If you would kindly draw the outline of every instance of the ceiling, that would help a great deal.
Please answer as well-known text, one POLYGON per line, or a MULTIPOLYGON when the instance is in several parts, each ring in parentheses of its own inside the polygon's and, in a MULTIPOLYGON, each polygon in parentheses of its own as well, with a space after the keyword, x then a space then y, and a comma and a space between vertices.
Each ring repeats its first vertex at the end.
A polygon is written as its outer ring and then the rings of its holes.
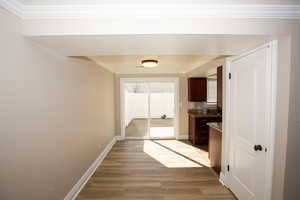
POLYGON ((142 55, 115 55, 111 56, 101 56, 89 57, 91 60, 115 73, 157 73, 185 73, 202 65, 218 57, 217 56, 201 55, 154 55, 150 56, 150 55, 146 56, 142 55), (158 59, 159 63, 158 67, 154 68, 140 68, 142 59, 158 59))
POLYGON ((184 35, 177 34, 173 35, 87 35, 83 35, 41 36, 31 37, 31 39, 42 45, 54 50, 66 56, 88 56, 111 55, 215 55, 236 55, 246 50, 251 49, 269 40, 269 37, 263 36, 235 35, 184 35))
POLYGON ((270 40, 268 36, 228 35, 178 35, 121 35, 67 36, 53 36, 31 37, 32 40, 65 56, 84 56, 95 62, 105 68, 115 73, 185 73, 202 65, 220 56, 229 55, 237 55, 243 52, 254 48, 270 40), (142 59, 158 59, 159 65, 157 68, 147 69, 138 68, 142 59))
POLYGON ((26 5, 78 5, 91 4, 112 3, 140 3, 138 4, 145 3, 188 3, 215 4, 299 4, 299 0, 238 0, 240 1, 232 0, 179 0, 125 0, 127 1, 121 0, 41 0, 17 0, 20 2, 26 5))

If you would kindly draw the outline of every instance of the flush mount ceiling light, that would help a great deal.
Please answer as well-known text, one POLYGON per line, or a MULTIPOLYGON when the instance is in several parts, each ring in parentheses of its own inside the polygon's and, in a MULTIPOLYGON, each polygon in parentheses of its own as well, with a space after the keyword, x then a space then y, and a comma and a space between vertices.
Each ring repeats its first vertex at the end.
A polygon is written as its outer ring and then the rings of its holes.
POLYGON ((143 60, 141 61, 141 65, 145 68, 153 68, 158 66, 158 61, 157 60, 149 59, 147 60, 143 60))

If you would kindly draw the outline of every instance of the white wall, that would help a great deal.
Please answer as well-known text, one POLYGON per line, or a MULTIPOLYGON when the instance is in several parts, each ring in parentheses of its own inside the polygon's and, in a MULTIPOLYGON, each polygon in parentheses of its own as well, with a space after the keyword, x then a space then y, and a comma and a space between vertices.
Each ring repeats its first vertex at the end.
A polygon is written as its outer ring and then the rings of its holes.
POLYGON ((115 135, 114 96, 114 74, 89 61, 63 57, 55 52, 39 46, 21 35, 21 21, 0 7, 0 111, 0 200, 62 200, 66 195, 115 135))
POLYGON ((218 73, 217 72, 217 67, 226 65, 225 64, 225 58, 227 57, 220 57, 218 58, 213 60, 188 72, 187 75, 189 77, 206 77, 210 75, 218 73))
MULTIPOLYGON (((288 126, 283 129, 282 131, 288 130, 288 135, 287 139, 281 137, 284 141, 278 141, 279 144, 286 144, 287 149, 286 154, 286 165, 285 178, 284 195, 284 199, 299 199, 299 181, 300 177, 299 173, 300 165, 300 158, 299 154, 300 150, 300 77, 300 58, 299 54, 300 50, 300 28, 298 28, 298 32, 290 40, 292 49, 286 49, 288 45, 284 47, 286 51, 282 54, 286 54, 291 50, 291 60, 290 83, 291 85, 289 89, 290 95, 290 101, 285 104, 289 105, 288 118, 288 126)), ((286 86, 284 89, 285 84, 279 86, 284 90, 288 90, 286 86)), ((280 79, 284 79, 283 74, 279 73, 280 79)), ((286 110, 283 114, 287 114, 286 110)), ((281 156, 283 152, 279 152, 281 156)), ((285 115, 281 117, 287 117, 285 115)), ((297 29, 297 26, 294 27, 297 29)), ((285 91, 286 94, 288 91, 285 91)))

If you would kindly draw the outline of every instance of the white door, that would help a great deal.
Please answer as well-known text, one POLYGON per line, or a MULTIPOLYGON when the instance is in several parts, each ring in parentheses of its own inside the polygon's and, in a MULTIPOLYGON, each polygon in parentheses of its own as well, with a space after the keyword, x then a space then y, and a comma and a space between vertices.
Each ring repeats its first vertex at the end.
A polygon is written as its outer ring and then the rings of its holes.
POLYGON ((231 74, 230 85, 230 153, 229 164, 230 188, 237 197, 241 200, 265 200, 269 198, 268 190, 269 178, 267 161, 269 149, 271 107, 272 99, 271 94, 272 88, 271 86, 272 74, 270 61, 271 49, 269 45, 265 46, 236 58, 230 62, 230 72, 231 74))

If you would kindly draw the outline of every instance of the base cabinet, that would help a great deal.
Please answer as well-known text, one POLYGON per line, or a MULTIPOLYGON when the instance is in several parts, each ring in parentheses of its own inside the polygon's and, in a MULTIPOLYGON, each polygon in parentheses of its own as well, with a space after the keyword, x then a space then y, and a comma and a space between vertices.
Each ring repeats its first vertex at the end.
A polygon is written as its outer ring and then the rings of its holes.
POLYGON ((208 146, 209 152, 209 157, 211 165, 211 167, 216 173, 220 174, 221 168, 221 160, 222 142, 222 133, 219 131, 213 128, 209 128, 209 148, 208 146))
POLYGON ((209 141, 209 128, 207 124, 207 123, 212 122, 220 122, 222 121, 222 117, 199 117, 201 118, 194 117, 190 115, 189 118, 189 139, 193 145, 208 145, 209 141))

